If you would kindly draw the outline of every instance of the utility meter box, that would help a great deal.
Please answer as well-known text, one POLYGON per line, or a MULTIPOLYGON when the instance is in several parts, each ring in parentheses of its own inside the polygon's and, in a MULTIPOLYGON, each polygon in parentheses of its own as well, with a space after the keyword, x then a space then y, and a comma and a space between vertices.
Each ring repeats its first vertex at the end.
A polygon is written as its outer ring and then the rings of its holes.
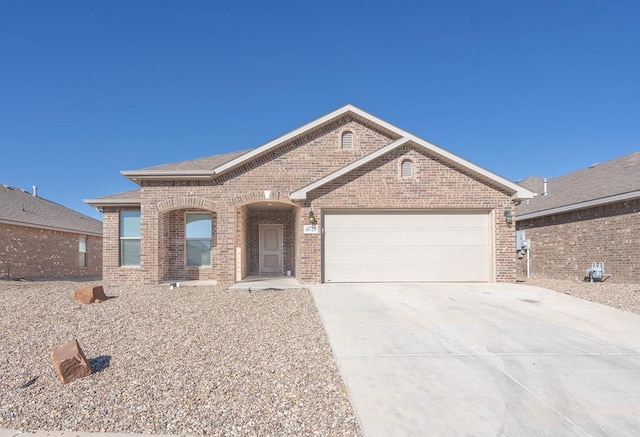
POLYGON ((516 232, 516 249, 520 251, 521 250, 529 250, 531 246, 530 240, 526 239, 526 235, 524 230, 520 230, 516 232))
POLYGON ((516 250, 523 250, 528 249, 525 242, 527 237, 524 232, 525 231, 516 231, 516 250))

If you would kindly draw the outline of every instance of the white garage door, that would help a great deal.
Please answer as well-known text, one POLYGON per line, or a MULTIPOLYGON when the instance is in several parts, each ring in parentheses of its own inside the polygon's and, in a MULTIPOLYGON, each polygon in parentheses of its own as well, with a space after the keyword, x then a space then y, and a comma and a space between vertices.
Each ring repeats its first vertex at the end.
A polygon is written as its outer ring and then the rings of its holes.
POLYGON ((492 257, 489 216, 486 212, 457 214, 447 213, 364 213, 330 213, 324 215, 324 281, 329 282, 400 282, 423 281, 445 282, 477 281, 486 282, 492 279, 492 257))

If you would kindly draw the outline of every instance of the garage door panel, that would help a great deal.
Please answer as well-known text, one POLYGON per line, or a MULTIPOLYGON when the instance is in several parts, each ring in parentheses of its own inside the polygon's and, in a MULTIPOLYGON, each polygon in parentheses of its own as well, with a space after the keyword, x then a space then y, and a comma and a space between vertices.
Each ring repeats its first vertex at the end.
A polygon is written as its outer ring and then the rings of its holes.
POLYGON ((362 282, 385 281, 389 282, 420 281, 489 281, 491 277, 491 243, 489 227, 489 217, 487 213, 469 214, 411 213, 407 214, 385 213, 363 213, 359 214, 326 214, 324 218, 324 273, 326 282, 362 282))
POLYGON ((470 231, 468 230, 461 233, 462 237, 463 237, 462 244, 470 246, 480 246, 487 247, 489 244, 489 236, 485 234, 484 230, 480 229, 476 229, 478 230, 470 231))

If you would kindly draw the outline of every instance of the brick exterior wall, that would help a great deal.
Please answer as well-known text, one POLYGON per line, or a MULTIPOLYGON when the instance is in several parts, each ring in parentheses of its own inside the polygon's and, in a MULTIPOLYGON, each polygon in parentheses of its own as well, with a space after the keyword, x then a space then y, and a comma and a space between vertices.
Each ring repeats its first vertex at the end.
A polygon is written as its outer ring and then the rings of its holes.
MULTIPOLYGON (((484 183, 440 160, 422 153, 419 149, 409 146, 404 146, 321 187, 310 194, 301 212, 302 217, 306 217, 312 208, 317 218, 323 210, 349 208, 401 209, 408 208, 428 210, 463 210, 468 209, 494 211, 493 218, 494 222, 495 280, 499 282, 515 282, 515 253, 505 248, 515 246, 515 229, 513 225, 505 223, 503 210, 512 206, 511 198, 501 191, 490 187, 484 183), (399 178, 400 163, 407 158, 414 162, 414 178, 407 180, 399 178)), ((300 279, 304 282, 317 282, 321 275, 321 259, 318 255, 321 250, 321 237, 315 234, 301 234, 300 279)))
MULTIPOLYGON (((159 263, 162 281, 170 281, 176 278, 184 280, 211 279, 215 279, 215 266, 218 260, 211 256, 211 266, 186 266, 186 241, 185 236, 186 214, 201 211, 193 209, 181 209, 170 211, 162 216, 162 222, 164 226, 161 239, 158 245, 158 253, 163 255, 159 259, 159 263)), ((214 255, 217 242, 216 226, 217 218, 216 214, 212 212, 212 255, 214 255)))
MULTIPOLYGON (((604 262, 605 272, 613 275, 608 281, 624 283, 640 283, 640 262, 637 257, 640 246, 640 199, 591 208, 517 222, 517 230, 525 230, 526 238, 531 239, 530 266, 530 274, 534 276, 562 279, 583 280, 586 269, 590 267, 592 262, 604 262)), ((518 261, 518 278, 526 278, 526 257, 518 261)))
POLYGON ((141 184, 142 258, 140 268, 118 268, 117 208, 105 208, 105 238, 110 242, 105 247, 105 276, 111 280, 129 280, 156 283, 173 275, 172 279, 189 279, 187 272, 171 267, 185 262, 178 248, 169 249, 170 241, 166 230, 180 227, 178 216, 186 210, 210 211, 216 214, 216 243, 211 256, 217 261, 210 271, 199 271, 201 277, 216 279, 223 284, 231 284, 240 277, 256 272, 257 260, 257 227, 262 223, 278 222, 284 224, 285 241, 284 270, 291 269, 302 283, 317 283, 321 281, 322 234, 301 234, 302 226, 308 223, 308 213, 312 209, 319 220, 325 208, 393 208, 448 209, 481 209, 494 215, 495 281, 515 282, 515 229, 504 222, 503 209, 513 207, 509 195, 444 162, 427 155, 418 148, 404 147, 374 161, 312 192, 307 200, 293 203, 289 199, 290 193, 390 143, 396 138, 347 116, 288 142, 240 167, 213 180, 143 180, 141 184), (292 209, 286 214, 254 212, 247 206, 268 200, 289 205, 292 209), (415 177, 407 181, 399 177, 400 161, 406 158, 414 162, 415 177), (346 129, 354 133, 353 149, 341 149, 341 135, 346 129), (265 190, 270 192, 269 198, 265 199, 265 190))
POLYGON ((103 279, 112 282, 143 283, 143 271, 142 266, 130 266, 120 267, 119 215, 120 210, 132 210, 140 208, 128 207, 105 207, 103 210, 103 279))
POLYGON ((98 237, 16 225, 0 224, 0 278, 24 278, 28 279, 63 278, 84 278, 89 279, 100 278, 102 273, 102 238, 98 237), (80 267, 79 244, 79 237, 87 237, 87 267, 80 267))
POLYGON ((249 271, 248 246, 247 234, 246 229, 248 229, 248 209, 245 205, 237 209, 236 230, 236 274, 235 279, 238 281, 247 276, 249 271))

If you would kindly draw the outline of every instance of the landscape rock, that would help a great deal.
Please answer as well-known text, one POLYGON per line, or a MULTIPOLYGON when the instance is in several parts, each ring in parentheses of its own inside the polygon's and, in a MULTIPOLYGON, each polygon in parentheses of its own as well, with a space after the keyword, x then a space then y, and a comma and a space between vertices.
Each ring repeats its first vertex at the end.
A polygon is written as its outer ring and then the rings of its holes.
POLYGON ((0 436, 3 428, 24 430, 20 437, 44 436, 75 437, 78 433, 100 433, 92 437, 171 435, 176 436, 362 436, 311 293, 307 290, 262 291, 250 293, 216 285, 191 287, 168 291, 168 285, 153 285, 66 281, 40 281, 18 282, 0 280, 0 415, 0 436), (46 356, 56 347, 73 338, 77 338, 95 374, 68 384, 61 384, 46 356), (72 295, 76 288, 102 284, 109 299, 102 306, 77 304, 72 295), (22 389, 36 374, 40 376, 34 384, 22 389))
POLYGON ((56 372, 60 380, 64 385, 77 379, 92 375, 92 369, 77 340, 74 339, 60 346, 52 351, 51 355, 56 372))
POLYGON ((81 304, 100 303, 108 299, 105 294, 102 286, 96 286, 94 287, 84 287, 76 289, 74 295, 76 301, 81 304))

